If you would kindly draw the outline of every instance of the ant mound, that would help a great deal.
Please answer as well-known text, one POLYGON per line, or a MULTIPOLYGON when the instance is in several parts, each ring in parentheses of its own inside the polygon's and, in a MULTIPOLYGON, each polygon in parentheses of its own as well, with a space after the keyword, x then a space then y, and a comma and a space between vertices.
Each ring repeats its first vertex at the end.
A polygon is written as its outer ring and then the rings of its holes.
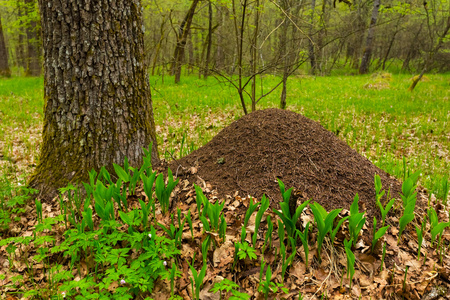
POLYGON ((196 182, 199 177, 211 184, 220 196, 233 195, 237 191, 243 196, 250 195, 259 199, 264 194, 271 199, 271 208, 278 208, 278 204, 282 200, 277 178, 284 182, 286 189, 293 187, 306 199, 311 198, 329 210, 339 208, 349 209, 357 192, 359 196, 360 211, 367 210, 369 223, 376 216, 380 218, 379 209, 375 203, 374 175, 379 174, 386 193, 390 189, 393 198, 401 191, 401 183, 374 165, 318 123, 294 112, 278 109, 267 109, 254 112, 241 118, 225 128, 207 144, 181 159, 169 164, 173 171, 178 170, 178 176, 187 178, 191 182, 196 182), (193 174, 187 170, 191 167, 195 167, 197 172, 193 174))

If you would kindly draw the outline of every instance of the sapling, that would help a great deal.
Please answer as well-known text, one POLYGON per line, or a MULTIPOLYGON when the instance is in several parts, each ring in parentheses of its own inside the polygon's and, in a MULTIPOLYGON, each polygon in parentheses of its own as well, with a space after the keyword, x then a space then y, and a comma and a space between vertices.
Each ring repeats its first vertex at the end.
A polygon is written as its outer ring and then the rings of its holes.
POLYGON ((352 251, 351 248, 353 243, 351 239, 349 242, 346 238, 344 241, 346 256, 347 254, 347 277, 349 278, 350 284, 350 291, 351 289, 353 276, 355 272, 354 266, 355 262, 355 256, 352 251))
POLYGON ((261 220, 264 213, 267 209, 269 206, 269 199, 264 195, 263 194, 260 204, 261 202, 261 205, 256 216, 255 221, 255 229, 254 233, 252 237, 252 242, 254 247, 256 247, 257 233, 258 233, 261 220))
POLYGON ((374 217, 373 226, 373 235, 371 252, 373 252, 374 249, 376 244, 381 237, 385 234, 390 225, 382 227, 376 231, 377 221, 376 217, 374 217))
POLYGON ((354 196, 354 200, 351 206, 350 207, 350 215, 348 219, 349 221, 349 226, 350 236, 353 242, 353 245, 356 245, 360 232, 365 223, 366 219, 364 216, 364 212, 359 212, 359 204, 358 206, 359 197, 358 193, 354 196))
POLYGON ((328 213, 326 211, 321 205, 316 202, 312 204, 311 203, 310 207, 314 215, 318 230, 317 242, 318 246, 317 252, 319 261, 321 261, 321 255, 322 245, 325 237, 327 233, 331 231, 333 224, 334 220, 342 209, 336 209, 328 213))
POLYGON ((156 196, 157 196, 159 203, 160 201, 161 209, 163 214, 167 213, 167 212, 169 208, 169 201, 170 195, 177 184, 178 184, 179 180, 178 178, 175 182, 174 182, 172 172, 169 167, 168 172, 168 178, 167 187, 164 183, 164 181, 163 174, 159 174, 156 180, 155 187, 156 196))

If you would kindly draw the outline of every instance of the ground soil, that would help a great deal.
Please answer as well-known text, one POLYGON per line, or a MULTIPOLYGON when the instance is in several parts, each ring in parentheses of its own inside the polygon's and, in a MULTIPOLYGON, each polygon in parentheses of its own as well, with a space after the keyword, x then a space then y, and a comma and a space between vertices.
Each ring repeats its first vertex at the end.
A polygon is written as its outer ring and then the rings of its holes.
POLYGON ((234 122, 224 129, 208 143, 184 158, 170 163, 170 168, 180 177, 195 183, 199 177, 211 184, 220 196, 231 195, 238 191, 241 196, 250 195, 259 199, 263 194, 271 198, 271 208, 277 208, 281 198, 277 178, 281 179, 288 188, 293 187, 303 193, 304 198, 311 198, 325 207, 328 211, 337 208, 349 209, 356 193, 359 194, 360 211, 366 210, 369 223, 375 215, 380 220, 379 208, 375 204, 374 174, 379 174, 384 188, 391 191, 391 197, 397 197, 401 189, 401 183, 377 167, 342 141, 332 133, 323 128, 319 123, 294 112, 278 109, 267 109, 251 113, 234 122), (188 170, 195 166, 194 173, 188 170))

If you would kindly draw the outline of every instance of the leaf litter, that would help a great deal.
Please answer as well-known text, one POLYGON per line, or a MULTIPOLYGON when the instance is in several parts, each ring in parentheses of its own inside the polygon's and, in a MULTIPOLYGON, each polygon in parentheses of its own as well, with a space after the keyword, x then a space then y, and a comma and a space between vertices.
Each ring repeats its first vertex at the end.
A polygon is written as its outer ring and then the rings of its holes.
MULTIPOLYGON (((210 202, 225 201, 224 214, 228 225, 226 241, 218 239, 216 248, 211 248, 208 254, 208 267, 201 299, 219 299, 209 291, 213 284, 222 278, 227 278, 239 284, 241 291, 250 294, 253 299, 264 299, 263 294, 258 291, 260 260, 261 255, 273 270, 272 280, 281 283, 281 265, 279 259, 279 246, 281 242, 277 236, 278 224, 274 221, 273 248, 261 251, 267 229, 267 215, 276 221, 276 214, 269 210, 264 214, 255 247, 258 260, 241 260, 233 270, 234 243, 240 240, 240 230, 251 196, 260 199, 262 192, 271 198, 271 208, 278 209, 277 202, 281 200, 273 181, 280 177, 287 186, 305 190, 306 196, 324 205, 327 210, 335 208, 348 208, 353 198, 346 199, 346 193, 360 191, 361 205, 369 216, 364 234, 370 233, 369 221, 371 214, 378 216, 374 209, 374 185, 368 178, 377 173, 382 177, 383 187, 391 186, 393 196, 399 189, 399 183, 350 150, 345 149, 346 145, 317 125, 307 120, 301 120, 314 127, 309 136, 307 130, 280 139, 285 143, 302 136, 309 138, 312 134, 324 134, 317 143, 325 148, 307 152, 312 162, 295 159, 295 167, 285 154, 275 158, 282 160, 282 168, 277 167, 273 160, 259 165, 261 176, 268 172, 270 177, 258 177, 238 164, 246 160, 258 163, 272 153, 270 148, 261 151, 249 140, 259 134, 255 129, 246 132, 241 130, 236 138, 241 148, 228 152, 225 146, 231 145, 230 140, 221 144, 221 152, 210 152, 207 145, 184 159, 171 164, 183 165, 183 169, 178 174, 182 181, 175 189, 171 197, 172 214, 177 206, 185 214, 190 208, 192 215, 194 234, 192 239, 188 225, 184 226, 182 249, 180 257, 182 276, 175 284, 176 293, 186 299, 193 297, 189 279, 190 273, 187 261, 191 261, 196 252, 194 265, 197 270, 201 268, 201 244, 206 236, 196 210, 194 183, 199 183, 210 202), (354 172, 350 177, 361 182, 353 191, 332 189, 326 180, 330 178, 328 170, 335 168, 343 170, 336 178, 348 177, 350 171, 339 165, 327 165, 326 158, 352 162, 354 172), (231 166, 241 166, 238 178, 250 177, 252 181, 236 184, 234 178, 222 168, 234 162, 231 166), (299 166, 303 166, 305 174, 314 179, 311 183, 293 179, 300 174, 291 171, 299 166), (221 169, 218 178, 210 177, 205 171, 205 167, 221 169), (217 166, 217 156, 224 156, 224 165, 217 166), (228 182, 221 185, 223 174, 228 175, 228 182), (320 160, 321 151, 332 151, 320 160), (258 189, 262 183, 271 183, 269 187, 258 189), (267 155, 254 161, 256 153, 267 155), (329 185, 326 189, 318 185, 324 182, 329 185), (361 176, 361 169, 370 174, 361 176), (247 151, 248 155, 241 158, 243 151, 247 151), (345 155, 336 152, 336 148, 343 151, 345 155), (321 175, 312 176, 316 172, 321 175)), ((378 244, 387 244, 386 258, 381 272, 381 247, 377 247, 373 254, 369 253, 370 246, 365 238, 360 239, 354 252, 356 256, 356 271, 351 290, 346 274, 346 259, 343 243, 344 238, 349 236, 348 228, 343 226, 334 243, 326 239, 321 264, 317 259, 315 240, 317 230, 314 225, 309 236, 310 254, 310 267, 306 269, 303 249, 299 247, 293 263, 288 269, 283 283, 289 290, 288 294, 271 294, 269 299, 297 299, 300 293, 305 299, 320 299, 324 296, 330 299, 435 299, 442 298, 449 299, 448 294, 450 270, 450 259, 446 254, 440 264, 439 253, 431 247, 429 229, 425 235, 421 261, 417 259, 417 237, 413 226, 409 225, 404 233, 401 243, 397 244, 398 232, 396 228, 400 211, 398 204, 385 221, 392 226, 378 244), (406 266, 408 270, 405 282, 406 266)), ((6 277, 0 280, 0 289, 5 300, 20 299, 20 291, 11 285, 15 276, 23 276, 23 290, 48 286, 46 269, 32 258, 38 251, 38 245, 31 244, 17 249, 15 253, 20 259, 12 266, 8 263, 6 246, 0 247, 0 274, 6 277), (34 271, 30 279, 27 265, 34 271)), ((24 215, 13 219, 9 228, 2 232, 2 237, 15 236, 31 236, 37 223, 34 205, 28 204, 24 215)), ((276 127, 286 133, 297 123, 276 119, 279 110, 270 110, 250 115, 247 119, 258 116, 260 126, 272 134, 276 127), (279 127, 263 126, 273 120, 279 127)), ((168 299, 170 294, 169 281, 159 280, 150 296, 155 299, 168 299)), ((59 215, 59 204, 57 200, 55 205, 43 207, 44 218, 59 215)), ((55 237, 57 245, 63 238, 63 225, 56 225, 52 232, 43 232, 55 237)), ((131 207, 138 207, 138 199, 146 198, 141 187, 129 201, 131 207)), ((157 215, 157 221, 165 225, 170 224, 170 216, 157 215)), ((52 261, 59 261, 66 270, 71 260, 51 257, 52 261)), ((438 210, 440 221, 448 221, 448 215, 445 209, 438 210)), ((301 215, 302 220, 311 219, 312 213, 308 208, 301 215)), ((424 210, 418 210, 415 223, 420 225, 424 210)), ((297 143, 290 150, 294 152, 308 143, 297 143)), ((450 237, 444 233, 442 244, 450 245, 450 237)), ((278 144, 271 144, 274 150, 278 149, 278 144)), ((250 242, 250 232, 245 239, 250 242)), ((225 136, 222 130, 218 138, 225 136)), ((85 271, 79 276, 88 276, 85 271)), ((267 142, 274 142, 269 136, 267 142)), ((255 223, 251 219, 249 227, 255 223)), ((432 205, 439 207, 433 200, 432 205)), ((212 145, 217 142, 213 138, 212 145)))

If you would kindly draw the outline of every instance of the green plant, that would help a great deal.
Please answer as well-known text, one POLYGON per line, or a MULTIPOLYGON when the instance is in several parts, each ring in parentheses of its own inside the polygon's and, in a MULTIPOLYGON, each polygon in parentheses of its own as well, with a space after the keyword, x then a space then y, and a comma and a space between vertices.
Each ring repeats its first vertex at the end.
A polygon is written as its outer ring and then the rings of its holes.
POLYGON ((331 231, 333 224, 334 220, 342 209, 336 209, 328 213, 326 211, 321 205, 316 202, 312 204, 311 203, 310 207, 314 215, 318 230, 317 242, 318 246, 317 252, 319 261, 321 261, 321 255, 322 245, 325 237, 327 233, 331 231))
POLYGON ((380 268, 380 273, 383 269, 383 268, 386 252, 386 242, 384 243, 383 244, 382 256, 380 268))
POLYGON ((305 255, 305 265, 307 270, 308 268, 308 260, 309 252, 308 235, 308 231, 310 223, 311 222, 308 222, 305 227, 304 231, 302 232, 299 230, 297 230, 297 236, 300 237, 303 247, 305 255))
POLYGON ((190 269, 192 273, 192 277, 190 279, 191 283, 191 287, 194 294, 194 299, 199 300, 200 289, 201 289, 203 282, 203 280, 206 274, 207 265, 205 261, 202 268, 200 272, 197 272, 195 268, 190 264, 189 265, 190 269))
POLYGON ((373 235, 371 251, 372 253, 374 249, 376 244, 380 238, 384 235, 390 226, 390 225, 382 227, 377 231, 376 228, 377 224, 377 220, 375 216, 373 222, 373 235))
POLYGON ((256 254, 256 250, 246 242, 242 242, 244 243, 237 243, 237 250, 238 248, 237 254, 236 254, 239 260, 242 260, 248 257, 248 258, 252 260, 257 258, 256 254))
POLYGON ((385 194, 385 190, 381 191, 382 186, 380 177, 377 173, 375 176, 375 181, 376 199, 376 203, 377 205, 380 209, 382 217, 382 227, 386 226, 385 225, 385 220, 387 215, 395 202, 395 199, 393 199, 389 200, 389 194, 391 193, 388 193, 388 202, 384 208, 381 202, 381 197, 385 194))
POLYGON ((169 206, 169 201, 170 195, 172 192, 174 188, 178 183, 179 179, 175 181, 173 180, 173 176, 171 171, 169 167, 168 172, 168 178, 167 187, 164 183, 164 181, 163 174, 159 174, 156 180, 155 185, 155 192, 161 206, 162 213, 165 214, 168 212, 169 206))
POLYGON ((348 241, 346 238, 344 241, 346 255, 347 257, 347 277, 349 278, 350 284, 350 291, 351 289, 353 276, 355 272, 354 266, 355 262, 355 256, 352 251, 351 249, 353 242, 352 240, 348 241))
POLYGON ((266 221, 267 219, 268 228, 265 235, 264 243, 262 249, 263 249, 262 252, 265 252, 266 246, 269 245, 269 249, 271 247, 272 243, 273 221, 272 223, 270 215, 268 215, 266 221))
POLYGON ((403 182, 402 187, 402 192, 401 196, 403 204, 403 214, 399 221, 399 227, 398 242, 400 242, 402 233, 408 224, 413 220, 415 216, 414 212, 415 208, 417 192, 414 192, 416 188, 415 184, 420 173, 416 172, 409 177, 403 182))
POLYGON ((177 228, 174 224, 174 219, 172 214, 171 218, 171 222, 169 226, 169 227, 164 226, 163 224, 159 223, 158 224, 168 235, 174 241, 177 248, 181 247, 182 235, 186 218, 184 220, 181 224, 181 221, 179 217, 178 221, 179 223, 177 228))
POLYGON ((254 198, 250 197, 250 202, 245 215, 244 220, 243 226, 246 227, 251 216, 256 209, 259 203, 260 202, 257 202, 253 203, 253 199, 254 198))
POLYGON ((304 202, 296 208, 294 215, 291 215, 289 203, 290 195, 291 197, 292 188, 287 191, 285 191, 284 185, 281 180, 278 179, 279 186, 284 200, 280 204, 281 211, 275 210, 274 211, 280 218, 283 222, 284 228, 286 229, 288 236, 293 238, 295 235, 296 225, 299 218, 304 208, 310 203, 310 199, 304 202))
POLYGON ((202 189, 198 186, 194 184, 195 189, 196 193, 196 200, 198 213, 199 217, 205 215, 207 211, 207 207, 209 206, 209 202, 205 195, 204 194, 202 189), (203 213, 202 210, 202 204, 203 206, 203 213))
POLYGON ((350 237, 353 242, 354 246, 359 238, 359 234, 361 230, 365 223, 366 219, 364 216, 364 212, 359 212, 359 204, 358 206, 359 197, 358 193, 354 196, 354 200, 351 206, 350 207, 350 215, 348 219, 349 221, 349 225, 350 237))
POLYGON ((272 272, 269 264, 267 267, 265 275, 265 280, 263 280, 263 276, 265 265, 266 265, 264 261, 262 261, 261 264, 260 272, 260 276, 259 278, 260 280, 259 284, 258 291, 265 293, 264 294, 265 299, 268 299, 268 296, 269 292, 277 293, 279 289, 285 293, 289 292, 288 291, 282 284, 276 283, 272 281, 272 272))
POLYGON ((264 195, 263 194, 260 204, 261 202, 261 205, 256 216, 255 221, 255 229, 254 233, 252 237, 252 242, 254 247, 256 247, 257 234, 259 230, 261 220, 264 213, 267 209, 269 206, 269 199, 264 195))
POLYGON ((226 299, 233 300, 248 300, 250 299, 250 295, 238 291, 239 287, 240 286, 230 280, 225 278, 219 282, 216 282, 211 290, 211 292, 216 293, 220 290, 220 299, 222 299, 222 293, 224 290, 226 294, 231 292, 232 296, 226 299))
MULTIPOLYGON (((153 213, 153 215, 154 219, 155 217, 155 213, 156 209, 155 206, 155 202, 153 198, 153 190, 152 192, 153 187, 156 177, 156 171, 152 172, 150 176, 148 178, 143 171, 140 175, 141 179, 143 183, 144 191, 146 195, 148 198, 148 205, 145 207, 149 208, 151 205, 153 213)), ((148 214, 148 209, 147 211, 147 216, 148 214)))
POLYGON ((419 228, 416 224, 415 226, 418 239, 418 250, 417 259, 420 260, 421 250, 422 245, 423 241, 423 235, 426 227, 427 217, 426 215, 424 219, 422 222, 421 226, 419 228))

